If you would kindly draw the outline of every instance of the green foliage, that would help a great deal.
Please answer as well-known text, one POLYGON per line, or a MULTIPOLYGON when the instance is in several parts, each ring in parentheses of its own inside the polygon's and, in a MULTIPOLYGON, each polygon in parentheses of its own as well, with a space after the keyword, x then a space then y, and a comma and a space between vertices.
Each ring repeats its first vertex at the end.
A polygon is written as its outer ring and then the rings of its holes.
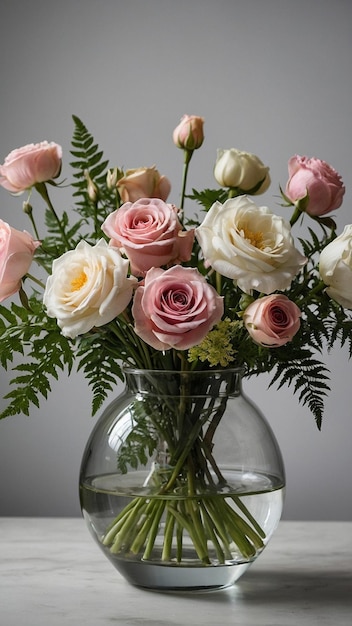
POLYGON ((125 474, 131 466, 135 470, 139 464, 145 466, 157 447, 160 436, 157 429, 153 428, 147 415, 145 409, 143 402, 135 402, 133 407, 134 411, 132 415, 129 410, 129 416, 131 420, 130 425, 130 432, 119 449, 118 462, 118 469, 125 474))
POLYGON ((324 408, 324 399, 330 389, 326 381, 329 380, 328 370, 325 365, 313 358, 313 353, 309 350, 301 350, 299 357, 295 361, 291 356, 291 361, 279 361, 276 365, 276 371, 271 381, 270 386, 277 382, 280 389, 285 384, 289 386, 294 385, 294 393, 298 393, 299 397, 299 402, 303 405, 307 405, 315 418, 317 426, 320 430, 321 426, 324 408))
POLYGON ((20 307, 13 302, 9 308, 0 305, 0 337, 1 349, 0 358, 2 367, 7 370, 13 362, 16 352, 23 360, 11 370, 19 373, 10 380, 10 385, 14 388, 4 397, 10 401, 8 405, 0 415, 0 419, 17 414, 29 415, 31 405, 39 407, 41 396, 46 399, 51 389, 50 380, 59 378, 59 372, 65 370, 70 373, 74 362, 74 356, 71 343, 61 333, 54 319, 48 318, 39 306, 37 300, 34 296, 29 299, 30 310, 20 307))
POLYGON ((70 164, 74 171, 73 175, 74 179, 72 186, 74 188, 73 197, 76 198, 75 210, 82 218, 82 223, 90 225, 85 240, 94 243, 103 236, 101 225, 107 216, 119 203, 119 197, 116 189, 110 190, 107 185, 108 161, 103 158, 103 154, 84 124, 77 116, 73 116, 74 126, 71 155, 75 158, 70 164), (93 233, 91 227, 93 222, 93 233))
POLYGON ((225 202, 228 198, 228 191, 225 189, 218 189, 214 190, 210 189, 199 191, 192 189, 192 194, 187 195, 187 198, 194 200, 203 207, 205 211, 208 211, 215 202, 218 201, 221 203, 225 202))
MULTIPOLYGON (((321 231, 319 236, 312 228, 308 228, 308 239, 298 239, 308 262, 295 278, 286 294, 302 310, 301 328, 290 343, 278 349, 255 345, 242 321, 243 312, 250 302, 263 294, 244 295, 231 280, 206 267, 198 241, 194 242, 191 259, 183 265, 195 267, 223 297, 226 319, 209 333, 204 342, 187 353, 176 350, 157 351, 136 336, 130 304, 119 317, 103 327, 95 328, 73 341, 63 336, 55 320, 48 317, 42 302, 42 289, 27 295, 27 277, 19 292, 20 304, 0 305, 0 364, 5 369, 11 368, 15 374, 10 383, 12 390, 5 396, 10 402, 0 417, 22 413, 28 415, 31 405, 38 407, 41 396, 47 398, 52 382, 64 370, 70 372, 76 361, 92 390, 92 413, 96 413, 123 375, 121 367, 126 364, 144 369, 165 369, 176 370, 184 366, 194 369, 217 367, 245 366, 248 376, 268 372, 273 375, 272 384, 291 386, 302 404, 308 406, 320 429, 323 411, 323 402, 328 390, 328 370, 319 359, 319 355, 336 344, 347 347, 352 357, 352 314, 329 298, 319 275, 318 266, 320 252, 336 237, 334 221, 330 218, 313 218, 313 222, 321 231)), ((73 178, 72 186, 75 205, 70 216, 67 211, 57 213, 48 194, 48 184, 58 189, 61 185, 51 181, 35 184, 35 190, 46 203, 45 219, 46 233, 35 253, 35 262, 50 274, 53 260, 75 247, 83 239, 93 245, 104 236, 101 226, 106 217, 122 203, 115 183, 124 173, 117 168, 109 169, 109 163, 85 125, 77 116, 73 116, 74 127, 71 147, 73 178)), ((241 190, 215 189, 193 190, 187 197, 200 206, 204 213, 217 201, 223 203, 231 196, 242 194, 241 190)), ((184 219, 184 228, 193 228, 203 221, 196 216, 184 219)), ((25 210, 36 232, 33 208, 28 200, 25 210)), ((142 461, 142 439, 140 447, 135 443, 135 458, 142 461)), ((291 223, 300 218, 304 204, 303 200, 291 223)))
POLYGON ((123 376, 121 367, 117 360, 118 346, 109 352, 108 345, 103 334, 98 334, 92 333, 87 336, 81 338, 77 355, 79 361, 78 370, 82 370, 92 390, 92 414, 95 415, 100 408, 110 392, 114 390, 119 379, 123 381, 123 376))

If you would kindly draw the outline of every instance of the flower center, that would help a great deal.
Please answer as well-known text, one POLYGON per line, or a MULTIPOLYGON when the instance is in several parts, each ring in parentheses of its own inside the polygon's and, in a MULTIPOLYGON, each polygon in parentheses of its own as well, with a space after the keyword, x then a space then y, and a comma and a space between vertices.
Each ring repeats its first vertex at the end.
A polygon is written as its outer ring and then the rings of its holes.
POLYGON ((87 277, 86 273, 82 270, 79 275, 78 275, 74 278, 71 281, 71 285, 72 291, 79 291, 87 281, 87 277))
POLYGON ((247 240, 250 244, 259 249, 263 249, 264 245, 263 238, 263 233, 259 231, 260 232, 256 232, 249 230, 251 229, 244 227, 240 232, 242 237, 247 240))

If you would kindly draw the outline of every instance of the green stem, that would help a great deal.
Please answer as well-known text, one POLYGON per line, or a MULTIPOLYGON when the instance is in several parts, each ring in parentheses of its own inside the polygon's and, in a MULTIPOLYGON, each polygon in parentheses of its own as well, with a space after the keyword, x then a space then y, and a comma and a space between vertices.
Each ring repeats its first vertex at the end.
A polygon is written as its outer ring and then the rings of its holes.
POLYGON ((155 540, 158 532, 160 520, 165 508, 166 502, 162 500, 158 500, 156 505, 156 509, 153 516, 151 518, 152 520, 151 531, 148 538, 145 550, 143 555, 143 559, 148 559, 150 556, 155 543, 155 540))
POLYGON ((166 521, 165 522, 164 541, 163 546, 162 557, 161 557, 163 561, 169 561, 171 557, 171 552, 175 522, 175 517, 171 513, 168 506, 166 521))
MULTIPOLYGON (((194 533, 194 529, 191 522, 185 516, 175 509, 170 509, 170 511, 174 516, 180 527, 185 529, 188 533, 193 543, 195 549, 198 555, 199 559, 203 561, 204 563, 209 564, 209 558, 206 551, 204 553, 204 547, 197 534, 194 533)), ((180 559, 182 561, 182 555, 180 559)))
POLYGON ((266 536, 265 532, 263 530, 249 511, 247 507, 243 504, 242 500, 237 496, 232 496, 232 499, 241 511, 247 518, 253 526, 258 534, 261 536, 259 537, 265 538, 266 536))
POLYGON ((226 543, 223 550, 215 532, 215 527, 213 521, 208 512, 202 500, 200 505, 202 512, 205 526, 208 534, 215 548, 220 565, 225 562, 225 558, 231 559, 231 554, 226 543))
POLYGON ((25 212, 28 216, 32 225, 35 236, 37 240, 40 240, 40 237, 39 232, 37 228, 35 220, 34 221, 33 211, 32 207, 28 204, 27 203, 27 208, 25 211, 25 212))
POLYGON ((187 180, 189 165, 191 159, 193 154, 193 150, 189 150, 185 149, 184 152, 184 162, 183 169, 182 184, 181 193, 180 208, 183 212, 186 189, 187 180))
POLYGON ((295 224, 302 215, 302 210, 301 210, 297 207, 295 207, 294 211, 291 217, 290 222, 291 227, 295 224))
POLYGON ((68 250, 71 246, 64 228, 60 219, 56 212, 54 207, 50 199, 45 183, 36 183, 35 187, 37 191, 45 201, 48 207, 52 213, 57 223, 64 242, 65 242, 68 250))
POLYGON ((309 301, 312 301, 314 297, 315 296, 325 290, 327 286, 323 281, 319 281, 315 287, 310 290, 308 295, 301 300, 299 301, 298 299, 297 304, 297 305, 300 309, 304 305, 309 301))
POLYGON ((38 285, 39 285, 44 291, 45 287, 44 283, 31 274, 29 273, 27 273, 26 276, 28 278, 34 282, 38 285))
POLYGON ((182 562, 183 542, 183 526, 179 523, 177 523, 176 538, 176 542, 177 548, 176 557, 178 563, 182 562))

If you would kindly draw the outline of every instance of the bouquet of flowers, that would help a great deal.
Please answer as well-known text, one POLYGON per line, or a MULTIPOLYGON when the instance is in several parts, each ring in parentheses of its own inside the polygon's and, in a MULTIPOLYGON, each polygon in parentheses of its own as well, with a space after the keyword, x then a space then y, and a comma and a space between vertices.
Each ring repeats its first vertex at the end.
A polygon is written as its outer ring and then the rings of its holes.
POLYGON ((324 347, 348 342, 351 350, 352 266, 352 225, 348 225, 338 237, 331 213, 341 205, 345 189, 340 176, 329 164, 317 158, 294 156, 288 162, 289 178, 282 196, 284 206, 294 207, 290 222, 265 207, 257 206, 251 198, 267 190, 270 184, 269 170, 256 155, 235 149, 219 150, 213 174, 221 188, 187 192, 187 177, 191 157, 204 141, 202 117, 185 115, 173 133, 174 143, 185 153, 181 196, 177 205, 166 203, 171 187, 169 180, 153 166, 124 171, 116 167, 110 168, 88 130, 76 116, 72 142, 73 194, 76 201, 74 221, 65 211, 58 215, 49 196, 49 187, 58 190, 63 151, 58 144, 46 141, 11 151, 0 168, 0 184, 12 194, 30 193, 22 206, 32 225, 32 233, 18 231, 0 219, 0 302, 18 292, 20 301, 0 306, 1 365, 7 370, 17 352, 24 361, 13 369, 20 373, 11 380, 10 403, 0 417, 21 413, 28 414, 31 403, 38 407, 40 396, 47 397, 52 377, 56 379, 62 369, 70 372, 76 359, 93 390, 93 413, 98 410, 117 379, 122 378, 122 364, 151 369, 196 369, 245 365, 248 376, 272 371, 274 383, 293 385, 301 401, 309 406, 320 428, 323 411, 323 397, 328 391, 328 370, 318 357, 324 347), (46 203, 46 234, 38 232, 32 193, 36 191, 46 203), (300 250, 295 245, 291 226, 305 218, 310 219, 309 240, 298 239, 300 250), (185 196, 201 206, 202 218, 184 216, 185 196), (42 280, 30 271, 33 261, 50 276, 42 280))
MULTIPOLYGON (((243 367, 247 377, 270 371, 272 384, 292 386, 301 403, 308 405, 320 429, 325 397, 329 390, 329 372, 321 358, 322 350, 338 342, 352 349, 352 225, 347 225, 339 236, 331 213, 341 206, 345 189, 339 174, 324 160, 295 155, 289 160, 287 185, 280 189, 284 211, 293 208, 290 221, 251 199, 269 189, 270 171, 256 155, 233 148, 218 151, 214 171, 217 189, 188 189, 188 174, 192 156, 204 144, 203 118, 185 115, 173 132, 173 142, 184 154, 181 194, 178 201, 167 203, 171 188, 170 181, 153 166, 127 170, 111 167, 81 119, 73 117, 72 155, 74 211, 69 215, 66 211, 56 212, 49 190, 59 193, 63 150, 58 144, 45 141, 13 150, 0 167, 0 184, 12 194, 29 193, 22 206, 33 232, 19 231, 0 219, 0 302, 9 299, 8 305, 0 304, 1 366, 15 369, 2 418, 20 413, 28 415, 32 404, 39 407, 40 397, 46 398, 61 371, 71 372, 75 361, 92 388, 92 413, 96 413, 118 380, 124 378, 124 366, 148 370, 191 371, 243 367), (46 204, 45 218, 46 232, 42 233, 36 217, 34 193, 46 204), (307 239, 293 237, 293 227, 304 219, 310 219, 307 239), (195 215, 185 215, 184 200, 194 201, 195 215), (16 352, 20 362, 12 366, 16 352), (37 265, 38 272, 33 274, 32 265, 37 265)), ((261 531, 242 506, 242 513, 252 524, 250 541, 257 547, 261 545, 261 531)), ((239 523, 226 511, 238 542, 243 544, 243 517, 239 523)), ((113 523, 110 540, 114 542, 123 525, 123 516, 113 523)), ((200 427, 195 430, 194 442, 209 459, 200 438, 200 427)), ((187 432, 174 448, 190 450, 187 432)), ((191 420, 194 427, 200 415, 208 422, 214 415, 198 411, 191 420)), ((222 513, 209 513, 216 533, 222 513)), ((178 523, 188 528, 193 524, 178 512, 178 523)), ((161 516, 160 501, 151 501, 153 506, 161 516)), ((170 422, 165 429, 173 433, 176 427, 170 422)))

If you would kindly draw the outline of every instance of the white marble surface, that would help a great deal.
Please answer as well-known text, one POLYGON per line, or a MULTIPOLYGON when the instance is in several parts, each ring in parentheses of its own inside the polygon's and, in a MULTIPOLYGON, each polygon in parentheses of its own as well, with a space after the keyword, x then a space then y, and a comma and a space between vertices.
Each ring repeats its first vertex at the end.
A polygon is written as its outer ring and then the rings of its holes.
POLYGON ((352 522, 282 522, 268 547, 261 556, 233 588, 217 592, 204 594, 167 594, 145 591, 129 585, 105 558, 91 538, 82 519, 0 518, 0 626, 143 626, 176 626, 180 625, 201 626, 223 626, 227 625, 256 626, 352 626, 352 522))

